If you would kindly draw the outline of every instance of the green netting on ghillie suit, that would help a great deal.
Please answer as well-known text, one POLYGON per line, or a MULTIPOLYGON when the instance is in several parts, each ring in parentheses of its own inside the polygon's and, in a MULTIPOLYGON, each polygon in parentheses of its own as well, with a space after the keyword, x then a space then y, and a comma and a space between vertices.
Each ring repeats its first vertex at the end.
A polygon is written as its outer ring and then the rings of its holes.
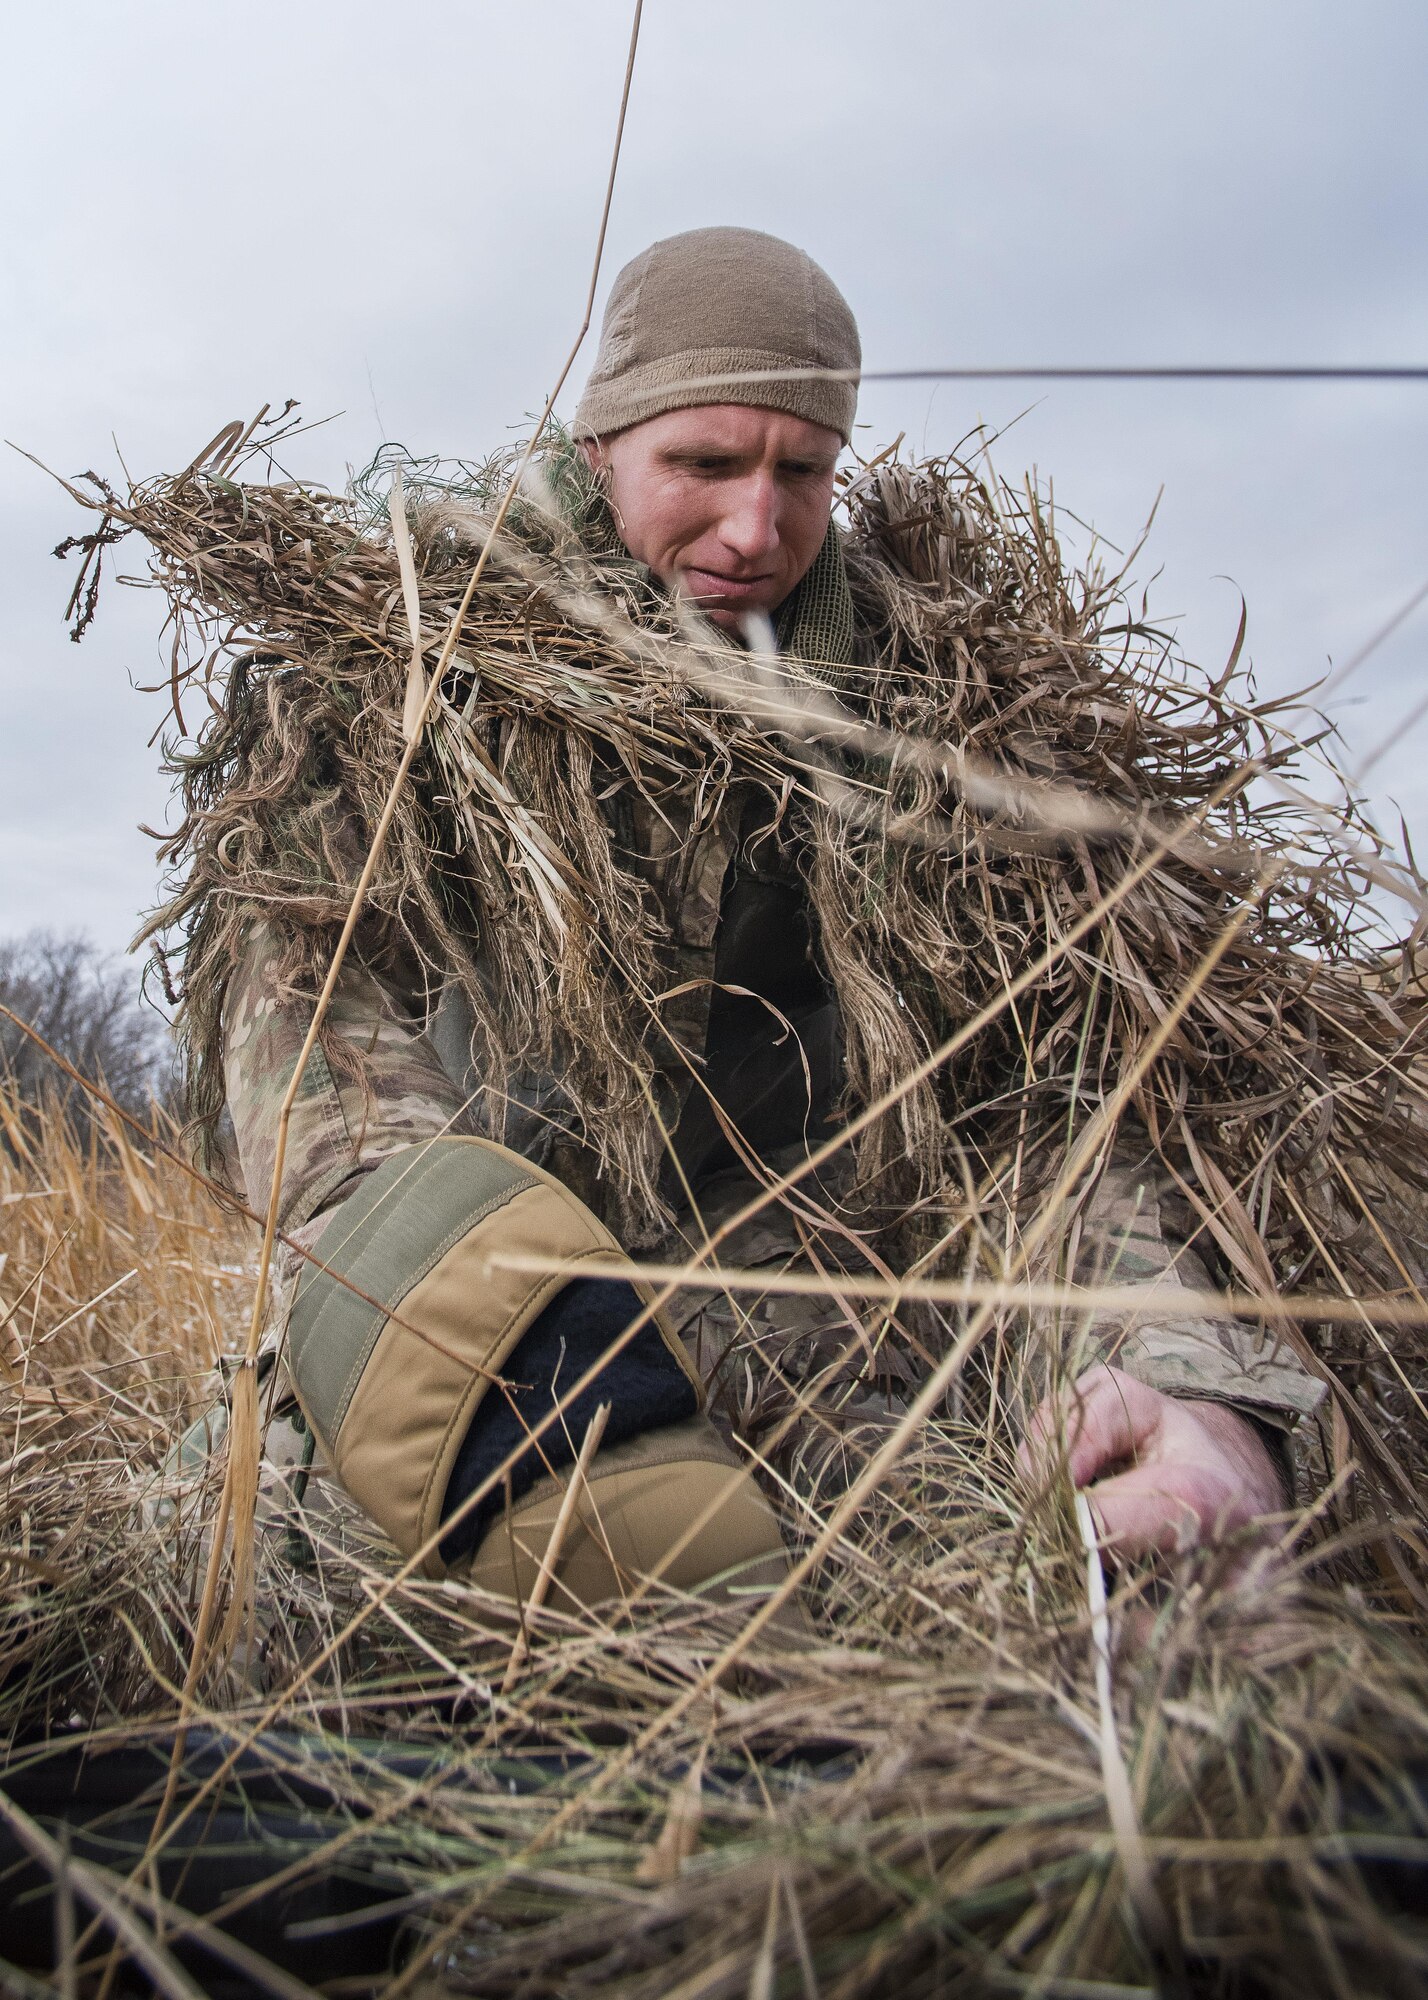
MULTIPOLYGON (((512 516, 463 626, 370 892, 359 952, 420 967, 432 999, 453 980, 469 1004, 496 1137, 505 1080, 519 1071, 556 1075, 628 1242, 648 1241, 659 1223, 659 1138, 649 1100, 680 1081, 666 1013, 680 979, 669 914, 629 856, 635 814, 688 846, 759 798, 799 857, 847 1041, 848 1111, 880 1098, 1130 874, 1113 909, 860 1139, 859 1182, 908 1244, 943 1241, 952 1269, 1005 1242, 1005 1204, 1042 1184, 1188 986, 1185 1013, 1134 1093, 1134 1109, 1201 1214, 1222 1273, 1242 1284, 1379 1290, 1412 1282, 1422 1268, 1422 1009, 1384 979, 1366 888, 1389 865, 1352 808, 1319 815, 1256 788, 1256 774, 1303 760, 1234 663, 1216 678, 1192 667, 1128 604, 1121 578, 1065 562, 1048 506, 955 460, 875 462, 841 489, 842 552, 857 637, 843 658, 822 657, 786 628, 778 662, 742 654, 691 624, 621 549, 580 455, 558 437, 512 516), (1234 918, 1240 927, 1207 973, 1203 963, 1234 918)), ((231 456, 105 499, 107 530, 138 528, 176 617, 175 701, 210 705, 192 747, 173 752, 184 816, 163 849, 178 886, 155 920, 180 997, 193 1119, 210 1143, 223 1102, 219 1031, 226 984, 247 928, 260 918, 283 939, 285 981, 308 993, 320 984, 399 757, 410 646, 390 531, 374 477, 345 494, 240 479, 231 456)), ((428 668, 461 596, 511 459, 470 469, 407 468, 428 668)), ((1389 1366, 1371 1335, 1326 1331, 1321 1350, 1370 1369, 1389 1366)))

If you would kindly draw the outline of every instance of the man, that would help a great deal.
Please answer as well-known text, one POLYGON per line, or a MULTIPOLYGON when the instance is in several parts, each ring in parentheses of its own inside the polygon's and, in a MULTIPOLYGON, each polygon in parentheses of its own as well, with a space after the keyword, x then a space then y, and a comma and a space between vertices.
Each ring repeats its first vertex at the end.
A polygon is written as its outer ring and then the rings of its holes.
MULTIPOLYGON (((623 1247, 595 1210, 588 1160, 559 1130, 557 1078, 509 1085, 530 1114, 507 1145, 479 1135, 467 1110, 493 1080, 470 1074, 472 1039, 452 1008, 424 1017, 388 952, 370 951, 343 976, 328 1029, 338 1060, 315 1057, 298 1101, 282 1216, 322 1263, 299 1273, 288 1328, 288 1366, 307 1419, 344 1488, 431 1574, 453 1565, 493 1592, 528 1596, 561 1519, 551 1563, 558 1592, 585 1603, 638 1588, 763 1588, 786 1567, 776 1518, 734 1446, 768 1434, 768 1414, 840 1383, 845 1414, 853 1377, 870 1412, 907 1383, 868 1341, 823 1302, 769 1296, 747 1312, 700 1294, 650 1316, 648 1290, 579 1274, 580 1262, 623 1247), (577 1508, 560 1515, 573 1460, 596 1443, 577 1508), (532 1432, 585 1373, 599 1375, 533 1443, 532 1432), (702 1407, 712 1383, 723 1435, 702 1407), (731 1389, 731 1353, 749 1363, 731 1389)), ((855 680, 862 646, 832 511, 836 466, 851 437, 861 348, 851 310, 824 272, 793 246, 753 231, 720 227, 656 242, 617 277, 574 430, 625 557, 733 645, 771 625, 781 652, 855 680)), ((669 910, 686 1000, 664 1137, 678 1217, 664 1252, 675 1256, 838 1125, 845 1036, 805 894, 804 861, 762 805, 700 843, 666 810, 635 802, 621 849, 669 910)), ((1293 1357, 1234 1322, 1168 1313, 1131 1333, 1109 1320, 1078 1328, 1069 1349, 1097 1357, 1075 1382, 1068 1462, 1112 1547, 1124 1555, 1177 1550, 1252 1526, 1284 1506, 1282 1437, 1321 1394, 1293 1357)), ((227 1089, 248 1196, 261 1206, 272 1167, 276 1106, 310 1015, 310 1003, 279 991, 262 923, 255 922, 229 989, 225 1015, 227 1089)), ((1173 1195, 1147 1145, 1122 1144, 1086 1194, 1077 1226, 1084 1259, 1112 1277, 1203 1287, 1205 1266, 1165 1225, 1173 1195)), ((727 1260, 773 1267, 823 1261, 829 1233, 856 1236, 836 1168, 815 1184, 823 1218, 769 1212, 725 1247, 727 1260)), ((1027 1427, 1033 1456, 1059 1434, 1058 1404, 1047 1400, 1027 1427)))

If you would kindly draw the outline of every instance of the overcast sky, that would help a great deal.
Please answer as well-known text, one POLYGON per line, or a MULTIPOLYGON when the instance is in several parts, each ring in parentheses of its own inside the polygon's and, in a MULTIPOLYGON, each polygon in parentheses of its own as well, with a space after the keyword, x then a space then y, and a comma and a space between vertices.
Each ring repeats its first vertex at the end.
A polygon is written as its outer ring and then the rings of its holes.
MULTIPOLYGON (((0 431, 66 474, 127 464, 136 477, 178 468, 227 420, 290 397, 335 422, 304 440, 298 470, 334 483, 389 438, 418 451, 479 455, 538 409, 573 334, 586 284, 628 34, 628 0, 244 1, 68 0, 9 13, 0 144, 0 431)), ((1427 363, 1428 8, 1414 0, 1004 0, 996 8, 943 0, 648 0, 600 298, 620 264, 654 237, 714 221, 760 226, 802 243, 834 274, 858 313, 869 368, 1020 363, 1427 363)), ((1117 544, 1133 540, 1162 486, 1165 496, 1141 570, 1193 656, 1222 660, 1247 597, 1250 651, 1262 689, 1300 687, 1350 655, 1428 578, 1428 386, 915 386, 864 391, 862 450, 905 430, 918 449, 950 448, 980 419, 1010 427, 996 454, 1006 474, 1035 465, 1065 503, 1117 544)), ((83 646, 70 645, 59 620, 70 581, 47 551, 80 524, 73 504, 20 457, 0 452, 0 936, 38 924, 87 929, 106 949, 123 946, 156 891, 152 848, 137 823, 162 823, 167 788, 148 743, 163 702, 131 687, 160 677, 157 598, 111 589, 83 646)), ((1428 848, 1428 722, 1403 727, 1427 683, 1428 606, 1382 647, 1334 712, 1356 756, 1390 744, 1368 781, 1378 809, 1428 848)))

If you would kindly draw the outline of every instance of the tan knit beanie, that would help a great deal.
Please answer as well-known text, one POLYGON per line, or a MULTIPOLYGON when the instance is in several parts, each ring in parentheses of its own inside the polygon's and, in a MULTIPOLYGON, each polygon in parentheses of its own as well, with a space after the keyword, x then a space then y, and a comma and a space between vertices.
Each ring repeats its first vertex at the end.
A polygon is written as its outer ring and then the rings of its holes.
POLYGON ((615 280, 604 316, 598 355, 575 414, 576 438, 606 436, 670 410, 728 402, 783 411, 836 431, 848 443, 856 408, 860 342, 852 310, 828 276, 805 252, 769 234, 742 228, 712 226, 657 241, 626 265, 615 280), (778 370, 842 370, 850 379, 779 379, 778 370), (771 380, 733 380, 725 388, 707 378, 769 373, 771 380))

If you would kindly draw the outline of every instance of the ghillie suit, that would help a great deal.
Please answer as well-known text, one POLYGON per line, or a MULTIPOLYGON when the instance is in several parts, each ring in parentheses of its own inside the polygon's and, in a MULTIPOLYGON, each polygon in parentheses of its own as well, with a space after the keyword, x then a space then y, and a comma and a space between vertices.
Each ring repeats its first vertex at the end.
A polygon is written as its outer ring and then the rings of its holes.
MULTIPOLYGON (((557 441, 540 489, 521 499, 467 616, 372 885, 354 956, 295 1112, 281 1221, 313 1238, 334 1204, 391 1151, 447 1131, 483 1133, 548 1167, 630 1248, 669 1247, 682 1123, 703 1115, 711 1020, 734 986, 718 957, 722 913, 739 870, 770 881, 806 914, 810 958, 836 1019, 841 1102, 802 1104, 803 1123, 887 1102, 844 1153, 831 1202, 853 1259, 1000 1278, 1028 1215, 1053 1192, 1059 1215, 1037 1269, 1342 1293, 1412 1284, 1420 1268, 1422 1017, 1352 969, 1368 952, 1365 877, 1386 867, 1368 827, 1259 797, 1253 780, 1295 755, 1231 667, 1210 681, 1125 608, 1117 578, 1065 568, 1048 510, 955 462, 877 461, 843 487, 844 520, 782 616, 777 663, 739 653, 695 629, 620 547, 579 454, 557 441), (1069 1150, 1098 1116, 1105 1127, 1074 1187, 1056 1185, 1069 1150), (927 1057, 969 1024, 976 1028, 939 1064, 927 1057)), ((211 1161, 229 1095, 251 1200, 265 1199, 273 1114, 400 754, 408 663, 397 563, 371 495, 237 482, 227 461, 141 488, 108 515, 148 536, 189 657, 175 653, 174 706, 203 689, 212 710, 194 749, 177 754, 185 816, 163 850, 182 880, 154 925, 177 969, 193 1119, 211 1161)), ((1162 1387, 1226 1398, 1281 1423, 1317 1404, 1307 1333, 1200 1313, 1147 1327, 1103 1311, 1058 1330, 1080 1358, 1111 1354, 1162 1387)), ((429 664, 465 583, 506 464, 448 477, 409 467, 425 655, 429 664)), ((1321 1328, 1315 1374, 1353 1356, 1353 1390, 1384 1405, 1361 1422, 1353 1392, 1340 1395, 1360 1449, 1406 1493, 1382 1434, 1401 1414, 1402 1369, 1378 1335, 1321 1328)), ((905 1319, 881 1333, 874 1378, 908 1381, 947 1329, 908 1333, 905 1319)), ((724 1122, 725 1164, 750 1164, 724 1122)))
MULTIPOLYGON (((843 1016, 852 1110, 958 1022, 976 1030, 870 1132, 831 1200, 802 1189, 722 1257, 898 1262, 919 1242, 944 1246, 922 1268, 998 1277, 1043 1219, 1067 1272, 1082 1272, 1101 1190, 1123 1173, 1108 1131, 1084 1183, 1058 1188, 1067 1155, 1170 1023, 1121 1120, 1156 1161, 1121 1189, 1114 1278, 1192 1237, 1203 1268, 1248 1288, 1415 1295, 1422 997, 1411 966, 1374 959, 1357 869, 1379 866, 1365 830, 1255 806, 1245 782, 1272 723, 1231 676, 1209 686, 1118 608, 1112 583, 1067 579, 1042 510, 958 467, 878 465, 851 484, 844 551, 856 657, 760 666, 688 632, 566 499, 582 541, 531 504, 477 601, 406 796, 317 1078, 300 1105, 285 1217, 309 1241, 401 1123, 428 1136, 465 1101, 420 1022, 424 980, 464 1065, 475 1033, 490 1089, 470 1115, 519 1133, 500 1064, 566 1074, 554 1140, 610 1214, 658 1248, 670 1200, 640 1076, 669 1122, 685 1084, 643 1001, 667 1023, 697 946, 648 853, 622 850, 619 827, 647 811, 679 856, 743 796, 781 817, 843 1016)), ((532 1615, 523 1661, 492 1592, 458 1576, 395 1580, 381 1540, 272 1536, 260 1548, 270 1709, 190 1731, 180 1810, 221 1759, 235 1766, 135 1880, 222 1910, 265 1951, 387 1976, 380 1922, 336 1939, 289 1898, 341 1896, 411 1930, 446 1991, 585 1988, 634 2000, 684 1990, 835 1990, 857 2000, 1022 1986, 1308 1996, 1422 1991, 1422 1908, 1425 1668, 1397 1601, 1316 1586, 1309 1556, 1253 1596, 1219 1591, 1213 1552, 1160 1600, 1152 1644, 1134 1641, 1139 1579, 1113 1602, 1109 1658, 1087 1613, 1101 1581, 1054 1496, 1028 1496, 1009 1449, 1004 1403, 1028 1344, 1013 1285, 956 1403, 935 1411, 827 1548, 808 1583, 819 1649, 752 1641, 731 1688, 709 1682, 730 1621, 704 1598, 652 1595, 618 1613, 532 1615), (535 1745, 537 1780, 490 1753, 535 1745)), ((172 1167, 113 1137, 115 1198, 97 1201, 50 1131, 51 1150, 0 1157, 9 1296, 43 1284, 52 1327, 15 1316, 0 1405, 13 1431, 3 1695, 8 1795, 51 1820, 107 1811, 51 1872, 128 1868, 151 1839, 196 1612, 195 1558, 217 1487, 200 1483, 181 1531, 133 1507, 134 1478, 194 1411, 220 1317, 235 1329, 238 1248, 172 1167), (129 1764, 148 1796, 114 1813, 129 1764)), ((392 551, 366 500, 239 483, 225 458, 109 503, 100 537, 141 526, 198 652, 174 657, 175 702, 215 704, 186 783, 170 938, 210 1157, 235 1163, 218 1121, 240 973, 257 938, 288 980, 251 986, 276 1037, 309 1009, 400 744, 406 651, 392 551)), ((1411 1543, 1427 1446, 1420 1334, 1364 1316, 1302 1328, 1335 1397, 1334 1443, 1411 1543)), ((425 479, 417 545, 428 635, 464 588, 490 485, 425 479)), ((823 1524, 875 1427, 822 1408, 791 1444, 785 1534, 823 1524)), ((12 1897, 0 1949, 48 1965, 49 1912, 12 1897)), ((955 1330, 947 1321, 871 1330, 907 1353, 955 1330)), ((1165 1367, 1177 1348, 1153 1325, 1140 1364, 1165 1367)), ((777 1332, 787 1299, 738 1297, 777 1332)), ((1115 1319, 1098 1309, 1076 1325, 1093 1348, 1115 1319)))

